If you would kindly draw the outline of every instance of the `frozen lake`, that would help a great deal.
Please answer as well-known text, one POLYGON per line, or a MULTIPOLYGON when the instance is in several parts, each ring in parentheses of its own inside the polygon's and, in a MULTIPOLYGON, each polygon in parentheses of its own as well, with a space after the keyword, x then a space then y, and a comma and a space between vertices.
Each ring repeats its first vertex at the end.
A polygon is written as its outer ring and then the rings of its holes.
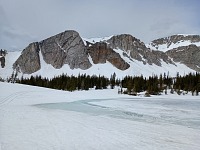
POLYGON ((147 98, 141 99, 143 98, 132 97, 134 98, 126 98, 104 99, 80 100, 81 101, 69 102, 60 103, 42 104, 36 106, 43 107, 53 109, 58 109, 79 112, 84 113, 92 115, 99 116, 99 115, 112 117, 116 118, 125 119, 136 121, 145 122, 156 124, 173 124, 178 125, 185 126, 189 128, 200 129, 200 100, 173 99, 163 98, 147 98))

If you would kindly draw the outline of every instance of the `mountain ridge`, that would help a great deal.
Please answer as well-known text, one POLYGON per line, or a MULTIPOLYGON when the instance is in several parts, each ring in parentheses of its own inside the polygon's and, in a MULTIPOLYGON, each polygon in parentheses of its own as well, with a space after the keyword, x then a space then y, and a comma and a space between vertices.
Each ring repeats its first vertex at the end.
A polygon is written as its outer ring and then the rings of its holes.
POLYGON ((170 72, 174 75, 178 72, 182 73, 200 71, 200 56, 200 36, 196 35, 173 35, 168 37, 155 40, 147 44, 129 34, 116 35, 104 38, 97 38, 91 39, 81 38, 78 32, 72 30, 68 30, 38 42, 32 43, 24 49, 19 57, 13 64, 14 71, 21 75, 29 76, 32 75, 39 74, 43 76, 45 71, 42 71, 46 65, 55 70, 54 72, 74 74, 81 73, 105 74, 106 76, 115 72, 124 75, 143 75, 147 76, 149 75, 170 72), (162 46, 169 49, 163 52, 162 46), (188 46, 193 44, 195 46, 188 46), (190 52, 186 51, 189 49, 190 52))

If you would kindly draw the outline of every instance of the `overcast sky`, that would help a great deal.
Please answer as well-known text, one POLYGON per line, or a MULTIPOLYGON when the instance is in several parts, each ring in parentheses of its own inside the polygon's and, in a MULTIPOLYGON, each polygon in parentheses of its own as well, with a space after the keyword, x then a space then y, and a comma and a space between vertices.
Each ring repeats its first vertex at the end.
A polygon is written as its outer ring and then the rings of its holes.
POLYGON ((148 42, 154 39, 180 33, 187 34, 200 34, 200 20, 199 16, 200 12, 200 0, 0 0, 0 48, 11 50, 20 50, 26 47, 30 42, 39 41, 46 38, 64 31, 72 29, 78 31, 81 36, 86 38, 97 37, 102 37, 125 33, 131 34, 136 37, 145 42, 148 42))

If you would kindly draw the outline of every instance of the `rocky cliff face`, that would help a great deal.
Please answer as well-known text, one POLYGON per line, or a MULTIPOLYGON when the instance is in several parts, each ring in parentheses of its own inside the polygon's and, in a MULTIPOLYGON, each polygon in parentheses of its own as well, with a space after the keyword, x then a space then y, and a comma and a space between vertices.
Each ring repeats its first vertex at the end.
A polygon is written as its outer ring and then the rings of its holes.
POLYGON ((106 43, 102 42, 98 42, 94 44, 91 45, 93 46, 88 47, 88 50, 90 55, 92 59, 94 64, 97 64, 102 63, 100 64, 106 63, 107 60, 109 62, 117 68, 121 70, 125 70, 129 68, 131 66, 121 58, 119 54, 115 52, 112 48, 108 47, 106 43))
POLYGON ((40 63, 39 51, 40 51, 39 47, 39 43, 37 42, 33 43, 32 43, 22 51, 22 54, 20 56, 13 65, 13 68, 17 70, 19 72, 21 72, 25 74, 29 74, 33 73, 37 71, 41 68, 40 63))
POLYGON ((173 49, 166 52, 166 54, 172 58, 175 62, 179 62, 188 66, 188 67, 193 69, 199 72, 200 72, 200 48, 195 45, 192 45, 192 44, 188 46, 184 46, 173 49))
POLYGON ((83 42, 83 41, 79 35, 78 32, 74 31, 68 31, 64 32, 49 38, 40 42, 40 46, 42 54, 44 59, 47 64, 51 64, 53 67, 58 69, 62 67, 64 64, 68 64, 69 65, 71 69, 78 68, 85 70, 91 67, 91 63, 89 61, 87 53, 87 50, 83 42))
POLYGON ((160 66, 161 66, 161 60, 166 61, 164 62, 169 63, 173 64, 173 63, 168 57, 165 53, 156 51, 153 51, 147 48, 144 43, 140 41, 140 40, 136 38, 131 35, 127 34, 124 34, 120 35, 114 36, 108 40, 107 39, 107 43, 109 43, 109 46, 113 48, 118 49, 116 48, 123 50, 127 53, 128 53, 131 58, 136 60, 141 61, 144 63, 142 64, 147 64, 147 63, 151 65, 154 64, 160 66))

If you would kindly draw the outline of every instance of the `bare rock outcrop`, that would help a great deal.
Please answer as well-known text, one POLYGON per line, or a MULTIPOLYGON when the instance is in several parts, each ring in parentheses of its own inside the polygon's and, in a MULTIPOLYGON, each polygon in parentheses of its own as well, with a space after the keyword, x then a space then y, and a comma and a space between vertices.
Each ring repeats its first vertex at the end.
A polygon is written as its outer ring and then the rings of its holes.
POLYGON ((39 43, 37 42, 29 44, 29 46, 25 48, 22 52, 20 56, 13 65, 13 69, 15 69, 19 72, 21 72, 25 74, 29 74, 33 73, 37 71, 41 68, 40 62, 39 51, 40 51, 39 47, 39 43))
POLYGON ((106 43, 102 42, 98 42, 94 44, 91 45, 93 46, 88 47, 88 51, 92 59, 94 64, 99 64, 99 63, 103 64, 106 63, 107 60, 109 62, 117 68, 121 70, 125 70, 129 68, 131 66, 128 63, 123 60, 119 54, 115 52, 112 48, 108 47, 106 43))

